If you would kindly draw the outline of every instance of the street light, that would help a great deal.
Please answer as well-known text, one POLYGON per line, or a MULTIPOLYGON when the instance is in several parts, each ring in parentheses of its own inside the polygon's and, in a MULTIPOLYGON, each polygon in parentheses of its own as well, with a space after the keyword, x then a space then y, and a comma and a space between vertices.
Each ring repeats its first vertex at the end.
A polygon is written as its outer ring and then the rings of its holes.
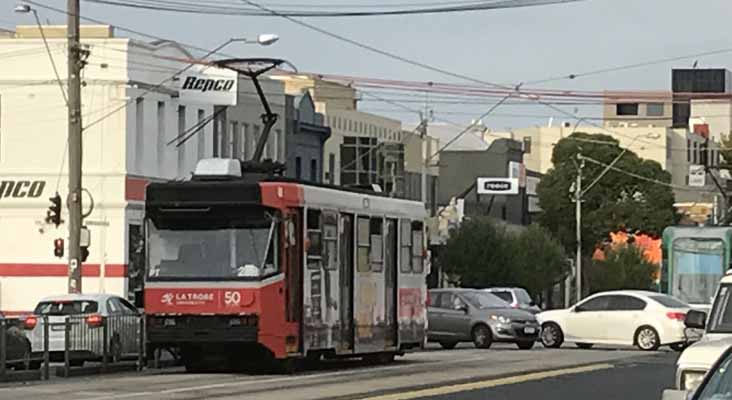
POLYGON ((54 72, 57 81, 62 93, 65 103, 68 104, 68 98, 61 79, 56 65, 46 38, 45 33, 39 18, 37 11, 28 4, 19 4, 14 8, 14 12, 20 14, 27 14, 32 13, 34 17, 41 36, 44 44, 54 72))

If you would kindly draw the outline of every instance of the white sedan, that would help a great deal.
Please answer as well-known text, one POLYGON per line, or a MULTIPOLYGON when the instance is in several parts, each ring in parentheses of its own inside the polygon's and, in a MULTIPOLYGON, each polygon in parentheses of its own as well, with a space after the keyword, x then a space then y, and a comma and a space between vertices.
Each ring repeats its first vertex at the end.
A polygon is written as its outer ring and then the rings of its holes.
POLYGON ((573 342, 580 348, 590 349, 594 344, 619 345, 634 345, 642 350, 651 351, 658 349, 662 345, 670 345, 674 350, 681 351, 686 344, 684 319, 691 306, 667 295, 653 292, 624 290, 598 293, 587 298, 569 309, 548 311, 538 314, 537 319, 542 327, 541 341, 546 348, 559 348, 565 341, 573 342))

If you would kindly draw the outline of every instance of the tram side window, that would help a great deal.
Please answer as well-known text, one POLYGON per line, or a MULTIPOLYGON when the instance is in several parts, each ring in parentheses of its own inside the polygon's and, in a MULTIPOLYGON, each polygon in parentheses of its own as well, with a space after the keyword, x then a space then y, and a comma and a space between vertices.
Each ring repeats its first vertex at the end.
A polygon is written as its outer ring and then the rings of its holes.
POLYGON ((424 245, 423 240, 423 222, 416 221, 411 223, 412 233, 411 231, 412 239, 412 271, 415 273, 423 273, 424 269, 423 248, 424 245))
POLYGON ((338 225, 337 214, 332 212, 323 212, 323 254, 322 258, 324 263, 324 267, 329 270, 335 270, 338 268, 337 259, 338 256, 337 251, 338 225))
POLYGON ((401 242, 400 255, 400 271, 403 273, 407 273, 411 272, 412 268, 411 264, 412 260, 412 252, 411 248, 412 244, 412 239, 411 224, 409 220, 401 220, 400 225, 400 238, 401 242))
POLYGON ((309 269, 320 269, 320 265, 322 261, 323 250, 322 235, 322 231, 321 210, 308 210, 307 215, 307 235, 309 243, 307 247, 307 263, 309 269))
POLYGON ((370 253, 370 222, 369 218, 362 218, 358 218, 357 236, 357 268, 358 272, 370 272, 370 267, 369 259, 370 253))
POLYGON ((370 225, 371 266, 371 271, 375 272, 379 272, 383 271, 383 218, 372 218, 370 225))

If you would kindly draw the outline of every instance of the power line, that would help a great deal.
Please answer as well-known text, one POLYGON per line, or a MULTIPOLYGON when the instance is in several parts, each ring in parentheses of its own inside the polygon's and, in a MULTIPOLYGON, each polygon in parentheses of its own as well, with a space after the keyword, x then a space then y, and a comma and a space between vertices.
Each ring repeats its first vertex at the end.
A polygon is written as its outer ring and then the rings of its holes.
MULTIPOLYGON (((282 16, 299 17, 359 17, 396 16, 426 14, 436 14, 459 13, 514 8, 531 7, 578 2, 583 0, 500 0, 488 3, 484 2, 461 5, 448 5, 417 8, 385 9, 368 11, 360 10, 339 11, 325 10, 280 10, 276 11, 282 16)), ((203 6, 198 3, 188 3, 157 0, 153 1, 131 0, 86 0, 87 2, 141 9, 185 13, 224 15, 255 16, 272 16, 271 13, 239 7, 203 6)))

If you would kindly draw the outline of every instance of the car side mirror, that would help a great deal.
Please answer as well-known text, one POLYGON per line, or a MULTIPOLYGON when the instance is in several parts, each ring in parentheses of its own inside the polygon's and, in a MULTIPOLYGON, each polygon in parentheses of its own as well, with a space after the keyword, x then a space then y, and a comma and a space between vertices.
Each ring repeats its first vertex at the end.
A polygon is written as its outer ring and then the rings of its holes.
POLYGON ((531 302, 530 300, 529 306, 530 306, 532 307, 537 305, 535 301, 534 303, 533 299, 531 302))
POLYGON ((665 391, 664 389, 662 396, 662 400, 687 400, 689 396, 690 392, 682 390, 680 390, 666 389, 665 391))
POLYGON ((705 329, 706 325, 707 314, 704 312, 696 310, 690 310, 686 315, 684 322, 684 324, 687 328, 698 329, 705 329))
POLYGON ((572 309, 572 312, 578 312, 578 313, 583 311, 583 309, 581 307, 577 306, 572 309))

